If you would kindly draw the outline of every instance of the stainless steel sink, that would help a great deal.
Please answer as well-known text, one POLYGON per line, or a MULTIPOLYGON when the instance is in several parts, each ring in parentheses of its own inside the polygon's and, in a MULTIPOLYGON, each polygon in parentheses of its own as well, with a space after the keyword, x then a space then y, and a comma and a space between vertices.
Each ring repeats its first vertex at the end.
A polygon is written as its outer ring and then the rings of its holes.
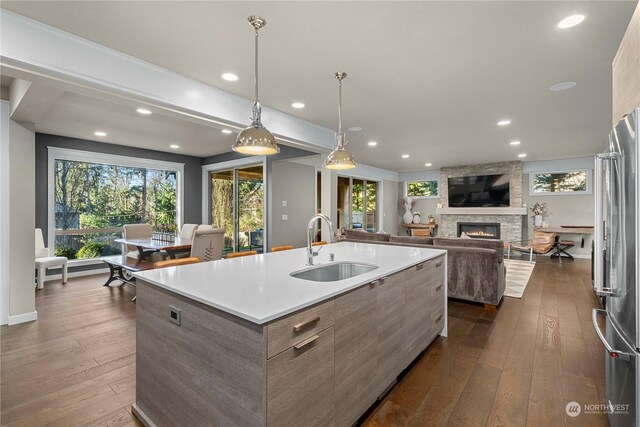
POLYGON ((337 262, 330 264, 317 266, 291 273, 290 275, 293 277, 306 280, 320 282, 331 282, 338 281, 364 274, 378 268, 377 266, 368 264, 351 262, 337 262))

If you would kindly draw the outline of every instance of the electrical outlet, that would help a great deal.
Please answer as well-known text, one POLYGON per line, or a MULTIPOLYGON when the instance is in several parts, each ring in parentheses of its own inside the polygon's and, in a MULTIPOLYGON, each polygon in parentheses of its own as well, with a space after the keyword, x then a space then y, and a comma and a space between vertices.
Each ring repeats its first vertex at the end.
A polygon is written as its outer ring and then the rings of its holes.
POLYGON ((282 202, 282 207, 287 207, 287 202, 288 201, 284 200, 282 202))
POLYGON ((170 321, 174 323, 179 326, 181 325, 181 309, 179 309, 175 307, 170 305, 169 307, 170 313, 170 321))
POLYGON ((282 216, 282 220, 285 221, 289 220, 288 219, 288 215, 287 214, 283 214, 282 216))

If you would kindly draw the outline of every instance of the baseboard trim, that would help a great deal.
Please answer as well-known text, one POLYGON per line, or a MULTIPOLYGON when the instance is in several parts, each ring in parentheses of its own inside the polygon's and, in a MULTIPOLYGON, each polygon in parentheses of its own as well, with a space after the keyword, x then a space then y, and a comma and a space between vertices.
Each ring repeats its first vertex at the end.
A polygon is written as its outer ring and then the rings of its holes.
POLYGON ((132 414, 146 427, 156 427, 155 423, 149 419, 143 411, 138 407, 136 403, 133 403, 131 407, 132 411, 132 414))
MULTIPOLYGON (((105 274, 109 273, 109 268, 102 268, 100 269, 96 269, 86 270, 74 272, 68 272, 68 278, 80 277, 101 274, 105 274)), ((45 280, 45 284, 47 281, 62 280, 62 275, 60 274, 54 274, 50 275, 46 275, 45 280)))
POLYGON ((8 325, 10 326, 18 324, 37 320, 37 311, 33 311, 33 312, 26 313, 14 316, 9 315, 8 318, 8 325))

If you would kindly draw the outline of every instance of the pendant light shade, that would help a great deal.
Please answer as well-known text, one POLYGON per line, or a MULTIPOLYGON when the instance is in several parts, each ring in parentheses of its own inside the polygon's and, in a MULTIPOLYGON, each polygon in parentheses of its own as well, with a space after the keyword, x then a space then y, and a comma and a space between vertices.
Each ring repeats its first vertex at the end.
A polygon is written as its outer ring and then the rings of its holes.
POLYGON ((342 80, 348 75, 343 72, 338 72, 334 75, 339 82, 339 105, 338 109, 339 127, 337 135, 337 147, 328 155, 324 165, 326 169, 341 170, 352 169, 357 167, 352 155, 346 148, 347 142, 345 133, 342 130, 342 120, 341 116, 342 104, 342 80))
POLYGON ((255 16, 251 16, 247 19, 255 31, 255 75, 254 79, 255 89, 255 99, 252 111, 252 121, 251 125, 240 132, 237 137, 236 142, 231 148, 235 151, 243 154, 254 155, 270 155, 278 153, 279 151, 275 138, 261 123, 261 107, 258 98, 258 30, 266 25, 266 20, 260 17, 255 16))

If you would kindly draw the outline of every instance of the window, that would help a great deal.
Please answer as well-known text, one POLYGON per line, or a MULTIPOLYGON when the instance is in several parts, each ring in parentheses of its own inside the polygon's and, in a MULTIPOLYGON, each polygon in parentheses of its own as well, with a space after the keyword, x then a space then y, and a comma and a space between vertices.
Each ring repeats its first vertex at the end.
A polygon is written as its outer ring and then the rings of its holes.
POLYGON ((376 231, 379 229, 378 218, 378 182, 354 178, 342 177, 338 177, 338 216, 338 229, 345 228, 363 229, 369 231, 376 231))
POLYGON ((530 173, 530 195, 536 195, 567 194, 584 194, 590 192, 589 183, 589 171, 585 170, 577 170, 572 171, 541 173, 530 173))
POLYGON ((57 155, 71 150, 51 149, 50 194, 49 236, 53 238, 54 254, 72 259, 89 259, 121 253, 121 245, 113 241, 122 236, 122 225, 132 223, 150 223, 155 231, 176 232, 181 222, 179 216, 179 182, 182 165, 177 168, 165 168, 163 162, 146 161, 142 159, 131 163, 156 163, 160 168, 145 167, 141 164, 125 165, 119 156, 110 156, 94 153, 76 152, 69 155, 57 155), (117 161, 109 163, 111 157, 117 161))
POLYGON ((406 195, 410 197, 438 197, 438 180, 428 180, 426 181, 412 181, 406 182, 406 195))

